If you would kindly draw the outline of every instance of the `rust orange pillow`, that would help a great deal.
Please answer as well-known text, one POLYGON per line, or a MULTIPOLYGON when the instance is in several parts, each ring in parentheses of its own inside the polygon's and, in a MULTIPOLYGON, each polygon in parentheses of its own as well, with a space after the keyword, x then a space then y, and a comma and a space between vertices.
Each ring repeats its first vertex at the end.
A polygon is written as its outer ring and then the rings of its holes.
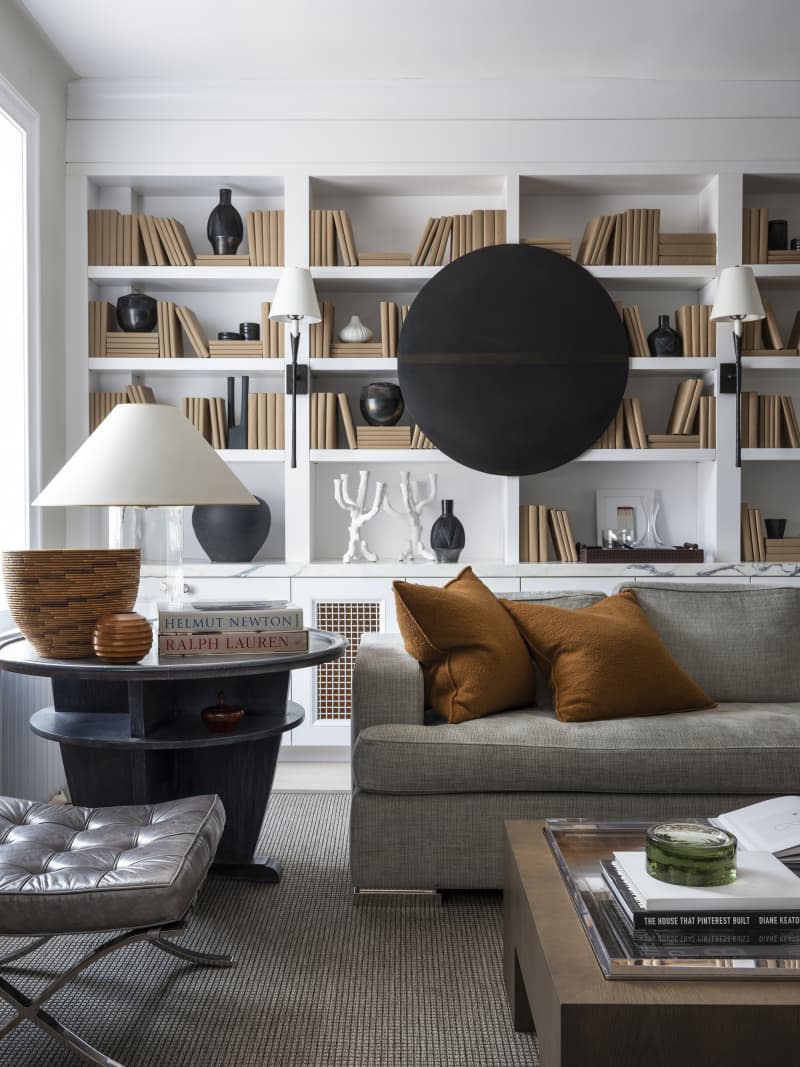
POLYGON ((585 608, 572 611, 531 602, 501 600, 502 604, 512 617, 547 678, 552 690, 556 715, 560 721, 576 722, 662 714, 713 707, 716 703, 677 665, 637 602, 634 590, 626 590, 585 608))
POLYGON ((535 673, 528 649, 513 620, 492 592, 475 576, 469 567, 442 588, 401 581, 393 582, 399 628, 407 651, 421 664, 424 678, 426 703, 451 723, 461 722, 508 709, 533 705, 535 697, 535 673))

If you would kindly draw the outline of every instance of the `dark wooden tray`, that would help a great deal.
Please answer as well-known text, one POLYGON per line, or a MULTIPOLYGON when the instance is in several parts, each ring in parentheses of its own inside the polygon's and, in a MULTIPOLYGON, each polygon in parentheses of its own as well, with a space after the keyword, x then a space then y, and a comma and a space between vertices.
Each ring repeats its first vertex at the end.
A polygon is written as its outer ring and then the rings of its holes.
POLYGON ((629 549, 615 548, 608 549, 594 546, 580 546, 579 555, 580 562, 587 563, 635 563, 639 562, 658 563, 704 562, 704 550, 697 548, 678 547, 662 548, 633 548, 629 549))

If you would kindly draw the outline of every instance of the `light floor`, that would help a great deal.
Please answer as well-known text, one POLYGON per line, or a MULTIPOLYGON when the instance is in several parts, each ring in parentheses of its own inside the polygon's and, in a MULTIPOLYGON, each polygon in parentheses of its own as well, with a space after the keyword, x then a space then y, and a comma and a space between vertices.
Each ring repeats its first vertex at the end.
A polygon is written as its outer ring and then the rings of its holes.
POLYGON ((274 781, 273 789, 284 791, 312 792, 317 791, 342 791, 349 792, 351 788, 351 770, 349 762, 278 762, 274 781))

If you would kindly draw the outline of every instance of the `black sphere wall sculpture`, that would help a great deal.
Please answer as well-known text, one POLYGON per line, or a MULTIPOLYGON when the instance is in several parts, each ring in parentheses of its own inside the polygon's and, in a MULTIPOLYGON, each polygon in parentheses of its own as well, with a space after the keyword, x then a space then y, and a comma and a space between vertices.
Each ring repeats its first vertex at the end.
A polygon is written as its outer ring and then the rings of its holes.
POLYGON ((522 475, 547 471, 568 462, 591 447, 616 413, 624 394, 628 371, 628 345, 621 317, 604 288, 583 268, 558 253, 523 245, 500 245, 473 252, 449 264, 423 287, 410 309, 400 337, 398 353, 399 382, 409 414, 439 450, 469 468, 493 474, 522 475))

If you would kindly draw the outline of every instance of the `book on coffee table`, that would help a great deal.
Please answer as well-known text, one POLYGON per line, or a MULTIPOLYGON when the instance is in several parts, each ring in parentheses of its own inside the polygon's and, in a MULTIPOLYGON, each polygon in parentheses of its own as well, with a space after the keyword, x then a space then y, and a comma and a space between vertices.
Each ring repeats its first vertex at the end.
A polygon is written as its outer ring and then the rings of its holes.
POLYGON ((602 860, 600 865, 603 877, 621 911, 635 930, 651 930, 711 933, 758 933, 800 930, 800 879, 770 852, 740 852, 737 857, 737 878, 725 886, 701 887, 668 884, 656 879, 648 873, 645 851, 614 851, 612 860, 602 860))
POLYGON ((784 861, 800 860, 800 796, 781 796, 746 806, 710 819, 711 824, 727 831, 736 837, 740 849, 769 851, 784 861))

